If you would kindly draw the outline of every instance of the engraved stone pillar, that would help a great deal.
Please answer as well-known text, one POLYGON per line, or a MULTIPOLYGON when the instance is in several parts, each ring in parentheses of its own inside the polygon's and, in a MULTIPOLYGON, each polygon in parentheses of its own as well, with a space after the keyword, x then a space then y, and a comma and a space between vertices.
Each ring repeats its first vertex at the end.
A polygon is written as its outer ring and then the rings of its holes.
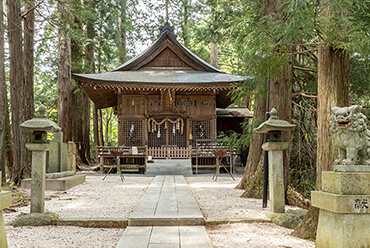
POLYGON ((319 219, 316 240, 316 248, 351 248, 370 247, 370 172, 340 172, 324 171, 322 174, 322 191, 313 191, 311 196, 313 206, 320 208, 319 219))

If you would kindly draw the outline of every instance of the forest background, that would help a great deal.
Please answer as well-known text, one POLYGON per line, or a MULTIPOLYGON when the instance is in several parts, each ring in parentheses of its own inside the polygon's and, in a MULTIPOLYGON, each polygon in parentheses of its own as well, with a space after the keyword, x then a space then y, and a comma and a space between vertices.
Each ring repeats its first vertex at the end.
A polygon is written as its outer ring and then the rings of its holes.
MULTIPOLYGON (((197 55, 223 71, 233 74, 254 76, 254 78, 232 92, 235 106, 245 106, 254 112, 253 122, 245 123, 243 134, 232 133, 222 137, 225 142, 240 152, 250 147, 245 173, 237 188, 245 189, 244 197, 262 197, 263 156, 261 148, 264 136, 251 133, 253 128, 264 120, 267 109, 267 86, 270 81, 270 108, 274 107, 278 110, 280 118, 296 124, 298 128, 284 136, 284 140, 291 141, 293 145, 284 153, 285 185, 288 203, 308 208, 311 190, 320 189, 321 171, 331 169, 333 159, 328 120, 331 106, 363 105, 365 114, 369 117, 370 69, 370 0, 267 0, 263 1, 251 0, 228 1, 224 0, 170 0, 169 5, 169 21, 175 28, 179 41, 197 55)), ((49 118, 56 122, 62 127, 65 142, 73 141, 77 144, 79 163, 96 163, 96 146, 101 145, 113 146, 117 144, 117 119, 112 109, 97 109, 71 78, 71 73, 96 73, 110 71, 136 55, 155 40, 165 19, 165 2, 145 0, 61 0, 57 1, 39 0, 0 0, 0 7, 3 12, 0 19, 0 132, 0 169, 3 173, 3 183, 8 179, 18 185, 21 179, 30 177, 31 165, 30 154, 23 146, 31 137, 19 128, 20 123, 34 116, 34 106, 47 105, 49 118)), ((313 222, 318 211, 312 207, 301 229, 316 230, 304 225, 313 222)), ((299 235, 309 237, 312 233, 304 231, 299 235)))

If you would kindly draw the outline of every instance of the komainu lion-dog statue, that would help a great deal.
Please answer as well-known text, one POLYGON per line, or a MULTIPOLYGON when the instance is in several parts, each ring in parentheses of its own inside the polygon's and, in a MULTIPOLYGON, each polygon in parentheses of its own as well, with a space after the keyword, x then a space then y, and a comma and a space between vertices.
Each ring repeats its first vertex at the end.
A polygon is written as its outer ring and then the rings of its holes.
POLYGON ((367 123, 366 125, 367 118, 361 111, 361 106, 357 105, 352 105, 354 106, 340 108, 336 107, 332 108, 332 113, 330 123, 330 128, 333 138, 334 143, 338 148, 339 158, 334 161, 334 164, 355 165, 370 165, 370 132, 367 128, 367 123))

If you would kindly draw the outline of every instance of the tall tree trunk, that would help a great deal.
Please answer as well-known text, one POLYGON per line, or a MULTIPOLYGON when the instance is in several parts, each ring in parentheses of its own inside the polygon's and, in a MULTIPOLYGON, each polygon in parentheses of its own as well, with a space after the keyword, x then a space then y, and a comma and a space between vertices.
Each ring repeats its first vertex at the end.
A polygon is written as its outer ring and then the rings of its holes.
POLYGON ((82 107, 83 111, 82 120, 83 125, 82 129, 83 133, 83 137, 84 155, 85 159, 86 157, 86 162, 88 162, 89 163, 91 159, 90 156, 90 121, 91 115, 90 117, 91 111, 91 102, 88 96, 83 92, 82 107))
MULTIPOLYGON (((246 186, 250 184, 255 177, 257 172, 259 171, 259 166, 261 166, 260 162, 262 157, 263 159, 262 145, 264 142, 264 135, 253 132, 252 135, 250 145, 249 152, 243 177, 239 183, 236 187, 238 189, 246 189, 246 186)), ((260 96, 255 100, 254 104, 253 123, 256 124, 263 122, 265 120, 266 106, 266 96, 260 96)), ((260 192, 256 192, 256 188, 255 187, 247 189, 249 190, 243 194, 245 195, 258 195, 260 192)), ((260 193, 262 197, 262 190, 260 193)))
POLYGON ((70 38, 68 34, 70 28, 69 21, 69 3, 67 0, 63 2, 58 2, 58 10, 60 22, 59 30, 58 65, 58 123, 63 133, 63 142, 72 141, 72 109, 71 76, 71 43, 70 38))
POLYGON ((85 126, 83 118, 84 118, 83 94, 84 94, 80 88, 76 88, 76 89, 72 91, 72 104, 74 107, 74 109, 72 113, 72 119, 73 133, 72 131, 73 141, 77 144, 77 148, 79 157, 78 161, 80 161, 84 164, 89 164, 85 156, 85 150, 86 148, 84 142, 84 126, 85 126))
POLYGON ((183 0, 183 17, 182 34, 185 47, 188 47, 189 43, 189 26, 188 22, 189 18, 189 0, 183 0))
MULTIPOLYGON (((98 130, 98 121, 96 108, 94 103, 93 105, 93 130, 94 140, 95 158, 95 162, 99 162, 98 155, 97 146, 99 145, 98 130)), ((89 73, 95 73, 94 52, 94 43, 90 41, 86 47, 86 58, 88 70, 89 73)), ((87 31, 87 35, 90 40, 94 40, 95 33, 94 28, 94 19, 90 17, 87 21, 86 27, 87 31)), ((88 147, 88 151, 90 151, 90 112, 85 111, 85 118, 88 118, 88 129, 85 129, 84 136, 84 142, 89 142, 88 147)), ((90 0, 87 7, 93 12, 94 8, 94 2, 90 0)), ((88 98, 89 105, 85 108, 91 109, 91 102, 88 98)), ((84 93, 84 103, 87 97, 84 93)), ((91 160, 89 152, 88 159, 91 160)))
POLYGON ((211 42, 211 49, 210 64, 216 68, 218 67, 218 44, 213 42, 211 42))
POLYGON ((23 85, 23 71, 22 40, 22 35, 21 4, 19 0, 8 0, 8 26, 9 48, 10 67, 9 76, 11 99, 12 124, 13 146, 13 154, 14 160, 12 176, 12 180, 18 185, 21 181, 23 172, 22 153, 25 145, 21 136, 21 132, 20 125, 24 119, 23 114, 24 106, 22 106, 22 95, 24 86, 23 85))
MULTIPOLYGON (((0 15, 0 116, 3 118, 0 118, 0 170, 2 173, 2 177, 1 179, 3 186, 6 182, 6 147, 7 143, 6 134, 7 126, 9 126, 9 117, 8 106, 7 91, 7 87, 5 77, 5 72, 4 49, 4 15, 0 15)), ((0 0, 0 10, 3 11, 3 0, 0 0)))
POLYGON ((105 143, 108 147, 109 133, 109 125, 112 118, 112 111, 110 111, 107 109, 106 108, 107 112, 106 110, 105 126, 105 143))
MULTIPOLYGON (((270 111, 273 107, 278 111, 278 115, 279 119, 291 122, 292 110, 292 75, 290 62, 288 56, 284 57, 280 65, 276 65, 279 69, 278 73, 274 77, 271 81, 270 90, 270 111)), ((289 177, 290 149, 283 150, 283 155, 284 181, 285 197, 287 200, 287 190, 289 182, 289 177)), ((282 142, 291 142, 292 138, 290 130, 289 132, 283 133, 282 138, 282 142)))
MULTIPOLYGON (((330 132, 330 128, 329 124, 330 118, 331 108, 335 106, 343 107, 349 105, 349 56, 347 52, 341 49, 335 49, 321 44, 318 51, 318 106, 317 111, 318 115, 317 126, 317 153, 316 170, 317 174, 315 191, 321 190, 321 185, 322 171, 331 171, 333 162, 333 150, 330 132)), ((312 206, 310 206, 309 210, 301 224, 296 228, 292 235, 303 238, 315 238, 317 228, 319 213, 319 209, 312 206)))
POLYGON ((99 135, 99 123, 98 112, 96 107, 94 103, 93 104, 93 128, 94 138, 95 156, 95 160, 97 164, 99 161, 98 151, 97 147, 101 145, 99 135))
POLYGON ((123 63, 127 61, 127 26, 128 26, 126 13, 127 9, 127 0, 119 0, 120 15, 119 19, 120 19, 119 27, 120 27, 120 41, 117 47, 118 47, 119 62, 123 64, 123 63))
POLYGON ((99 109, 98 111, 99 127, 99 131, 100 135, 99 133, 100 142, 101 146, 104 146, 105 145, 104 141, 103 128, 103 116, 102 109, 99 109))
MULTIPOLYGON (((90 148, 89 134, 90 130, 90 101, 88 97, 84 94, 80 88, 73 91, 72 96, 72 101, 74 108, 72 109, 73 127, 73 141, 77 143, 78 152, 81 162, 85 164, 89 164, 90 154, 89 156, 90 148)), ((78 37, 73 37, 71 40, 71 51, 72 67, 72 71, 80 74, 83 67, 84 57, 81 41, 78 37)), ((73 30, 76 30, 78 32, 83 32, 82 21, 78 15, 75 15, 73 21, 73 30)), ((73 9, 78 12, 82 11, 82 5, 81 0, 77 1, 73 1, 72 4, 73 9)))
MULTIPOLYGON (((23 106, 25 107, 24 112, 24 116, 25 120, 32 119, 34 116, 34 51, 34 22, 35 18, 34 11, 34 0, 30 0, 26 2, 25 13, 27 13, 24 17, 24 82, 24 93, 22 99, 24 101, 23 106)), ((24 166, 24 170, 23 172, 26 177, 31 177, 31 153, 32 152, 25 148, 22 154, 22 162, 24 166)), ((28 132, 22 131, 22 136, 26 143, 31 141, 32 135, 28 132)))

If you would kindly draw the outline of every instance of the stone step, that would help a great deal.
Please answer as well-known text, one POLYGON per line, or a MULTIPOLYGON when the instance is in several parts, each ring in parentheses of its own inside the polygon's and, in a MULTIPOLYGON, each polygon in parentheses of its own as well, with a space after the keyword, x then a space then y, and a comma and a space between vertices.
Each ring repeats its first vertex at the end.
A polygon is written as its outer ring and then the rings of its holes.
POLYGON ((126 229, 117 246, 117 248, 139 248, 156 247, 161 248, 170 247, 193 248, 211 248, 212 246, 206 230, 204 226, 156 226, 134 227, 129 226, 126 229))
POLYGON ((165 225, 169 226, 178 225, 204 225, 204 218, 184 177, 182 176, 175 176, 157 176, 153 181, 129 217, 129 226, 138 226, 153 225, 161 226, 165 225))
POLYGON ((151 176, 160 175, 181 175, 188 176, 192 175, 191 159, 156 159, 151 163, 147 163, 146 174, 151 176))

